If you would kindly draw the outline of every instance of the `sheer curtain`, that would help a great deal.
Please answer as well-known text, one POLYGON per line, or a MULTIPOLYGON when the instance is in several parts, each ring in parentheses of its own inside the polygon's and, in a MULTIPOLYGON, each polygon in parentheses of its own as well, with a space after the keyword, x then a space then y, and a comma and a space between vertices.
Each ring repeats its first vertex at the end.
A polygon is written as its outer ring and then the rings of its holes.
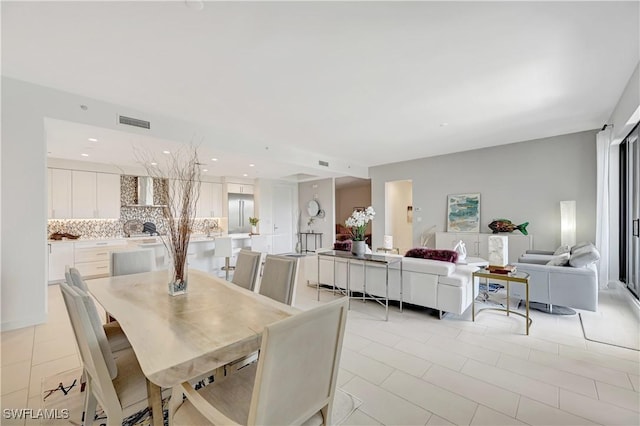
POLYGON ((609 167, 611 140, 613 127, 609 124, 605 129, 599 132, 596 137, 597 159, 597 194, 596 203, 597 207, 596 218, 596 246, 600 253, 600 261, 598 271, 599 288, 606 288, 609 281, 609 238, 610 228, 609 213, 610 205, 609 182, 609 167))

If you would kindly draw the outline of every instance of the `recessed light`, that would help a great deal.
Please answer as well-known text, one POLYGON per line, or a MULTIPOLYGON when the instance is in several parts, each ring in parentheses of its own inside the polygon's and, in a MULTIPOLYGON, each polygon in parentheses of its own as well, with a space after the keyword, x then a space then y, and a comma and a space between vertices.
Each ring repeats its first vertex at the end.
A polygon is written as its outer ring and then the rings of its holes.
POLYGON ((201 171, 205 172, 208 172, 208 169, 204 169, 201 171))
POLYGON ((170 151, 165 150, 164 149, 163 154, 170 154, 170 151))
POLYGON ((440 127, 445 127, 449 125, 449 123, 444 122, 440 124, 440 127))
POLYGON ((249 167, 253 167, 256 165, 252 163, 253 164, 249 164, 249 167))
POLYGON ((89 141, 93 142, 97 142, 99 140, 95 138, 88 138, 89 141))
POLYGON ((249 175, 246 173, 244 173, 243 176, 246 177, 249 175))
POLYGON ((211 158, 211 161, 215 161, 214 162, 219 160, 217 159, 219 158, 211 158))
POLYGON ((157 164, 157 162, 151 162, 152 167, 153 166, 156 166, 157 164))
POLYGON ((82 153, 81 156, 86 157, 90 156, 88 155, 90 154, 82 153))

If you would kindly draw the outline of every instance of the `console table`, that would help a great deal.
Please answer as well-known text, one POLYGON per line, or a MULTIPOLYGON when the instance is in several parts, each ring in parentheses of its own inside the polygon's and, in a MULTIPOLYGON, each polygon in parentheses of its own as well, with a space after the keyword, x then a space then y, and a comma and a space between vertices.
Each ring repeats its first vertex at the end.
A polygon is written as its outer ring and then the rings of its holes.
POLYGON ((318 248, 322 247, 322 233, 310 232, 299 232, 299 240, 301 247, 301 251, 306 253, 311 252, 316 252, 318 248), (314 250, 309 250, 308 247, 309 247, 308 242, 309 236, 313 236, 314 250), (303 237, 304 235, 304 246, 302 246, 303 237), (317 243, 319 239, 319 244, 317 243))
POLYGON ((318 301, 320 297, 320 263, 321 257, 333 258, 333 291, 336 291, 336 260, 340 259, 346 262, 347 267, 346 288, 345 290, 338 288, 341 293, 346 295, 349 299, 349 309, 351 297, 353 298, 350 287, 350 271, 352 264, 362 264, 363 270, 363 291, 362 295, 355 298, 362 300, 373 300, 385 307, 385 320, 388 321, 389 291, 389 266, 394 264, 399 263, 400 279, 400 312, 402 312, 403 289, 402 268, 402 257, 396 256, 388 256, 380 254, 364 254, 361 256, 356 256, 350 252, 333 250, 318 252, 318 278, 317 283, 318 301), (367 292, 367 266, 375 264, 382 265, 386 268, 385 291, 385 296, 383 297, 373 295, 367 292))

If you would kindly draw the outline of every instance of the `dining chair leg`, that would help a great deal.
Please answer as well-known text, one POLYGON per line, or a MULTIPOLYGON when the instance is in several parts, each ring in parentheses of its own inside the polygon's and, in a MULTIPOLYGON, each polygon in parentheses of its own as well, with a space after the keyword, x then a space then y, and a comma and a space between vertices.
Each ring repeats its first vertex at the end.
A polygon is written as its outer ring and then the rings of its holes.
POLYGON ((168 411, 168 425, 172 426, 173 422, 173 417, 177 409, 182 405, 183 401, 183 393, 180 385, 177 385, 172 388, 171 398, 170 396, 168 411))
POLYGON ((148 399, 149 405, 152 411, 153 426, 164 426, 162 401, 161 388, 157 385, 151 382, 147 379, 146 381, 147 385, 148 399))
POLYGON ((321 409, 321 413, 323 418, 323 424, 326 426, 333 425, 332 418, 331 419, 332 404, 327 404, 321 409))
POLYGON ((95 396, 92 391, 92 387, 91 380, 87 374, 87 380, 85 389, 86 395, 85 393, 84 416, 83 425, 92 426, 94 421, 96 412, 97 404, 97 400, 95 396))

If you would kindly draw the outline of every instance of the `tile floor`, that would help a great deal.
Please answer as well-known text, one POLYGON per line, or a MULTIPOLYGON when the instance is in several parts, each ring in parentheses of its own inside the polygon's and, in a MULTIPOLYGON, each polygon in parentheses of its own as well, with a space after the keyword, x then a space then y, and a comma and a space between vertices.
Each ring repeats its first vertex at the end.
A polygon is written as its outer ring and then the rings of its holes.
MULTIPOLYGON (((361 399, 364 404, 346 421, 347 425, 504 425, 519 424, 542 425, 640 425, 640 352, 585 341, 577 316, 552 316, 532 311, 533 323, 530 336, 524 336, 524 319, 495 312, 483 312, 474 324, 469 318, 450 315, 441 321, 433 311, 412 309, 399 313, 397 307, 390 308, 389 322, 383 320, 384 309, 372 302, 352 301, 349 315, 339 378, 339 386, 361 399)), ((49 288, 49 319, 46 324, 1 333, 1 408, 40 408, 41 378, 79 366, 80 362, 73 335, 58 287, 49 288)), ((296 305, 304 310, 332 299, 332 293, 322 292, 321 302, 317 302, 315 288, 300 284, 296 297, 296 305)))

